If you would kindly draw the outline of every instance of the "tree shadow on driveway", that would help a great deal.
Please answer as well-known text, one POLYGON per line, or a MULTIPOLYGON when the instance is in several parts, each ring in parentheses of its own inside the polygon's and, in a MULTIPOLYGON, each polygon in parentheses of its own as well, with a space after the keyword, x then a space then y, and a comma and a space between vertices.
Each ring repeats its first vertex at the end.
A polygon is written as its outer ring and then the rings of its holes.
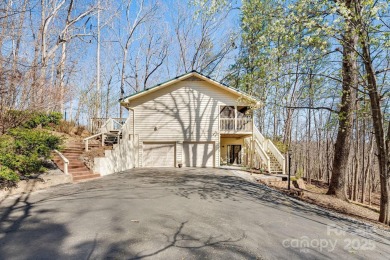
POLYGON ((338 225, 343 225, 342 229, 350 233, 385 244, 390 245, 390 233, 386 232, 375 232, 372 225, 332 212, 328 210, 290 197, 285 194, 270 188, 263 184, 250 182, 234 175, 227 175, 225 170, 205 168, 201 169, 197 168, 185 168, 185 170, 180 172, 162 169, 149 169, 148 174, 136 174, 143 182, 162 187, 178 196, 189 199, 196 195, 203 200, 210 200, 216 202, 221 202, 225 200, 237 201, 242 200, 251 201, 262 206, 271 207, 285 213, 294 215, 326 226, 330 223, 319 220, 318 216, 326 220, 337 221, 338 225), (373 235, 368 232, 360 232, 369 229, 373 231, 373 235))
MULTIPOLYGON (((236 258, 252 259, 261 258, 256 248, 243 246, 249 238, 244 229, 234 227, 228 232, 223 229, 214 228, 213 215, 200 218, 194 218, 185 214, 175 218, 175 212, 169 213, 163 212, 164 204, 156 210, 149 208, 161 202, 168 202, 176 198, 179 203, 190 205, 197 201, 206 204, 221 208, 234 206, 249 202, 248 207, 274 210, 280 217, 293 216, 303 223, 313 222, 324 227, 333 221, 342 229, 363 238, 368 238, 386 246, 390 245, 388 234, 377 232, 376 228, 364 233, 359 233, 354 231, 368 229, 365 224, 291 198, 260 184, 252 183, 218 169, 206 169, 184 168, 182 169, 136 169, 108 176, 88 182, 51 188, 44 192, 26 194, 10 199, 0 207, 0 257, 6 259, 14 258, 23 259, 120 259, 167 258, 180 255, 186 258, 222 258, 229 256, 236 258), (129 222, 132 216, 139 211, 147 210, 150 218, 141 220, 140 224, 129 222), (97 225, 91 224, 95 219, 99 220, 97 225)), ((242 223, 247 220, 243 216, 242 223)))

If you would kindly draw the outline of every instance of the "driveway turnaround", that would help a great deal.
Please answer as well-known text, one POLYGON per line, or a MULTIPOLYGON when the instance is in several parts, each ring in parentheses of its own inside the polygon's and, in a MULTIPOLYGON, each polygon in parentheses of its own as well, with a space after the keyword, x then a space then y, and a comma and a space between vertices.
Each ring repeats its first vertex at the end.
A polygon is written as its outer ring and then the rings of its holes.
POLYGON ((173 168, 146 168, 126 171, 83 183, 65 185, 17 197, 10 197, 0 203, 0 259, 223 259, 390 259, 390 234, 384 231, 293 199, 259 184, 252 183, 234 175, 232 171, 219 169, 173 168))

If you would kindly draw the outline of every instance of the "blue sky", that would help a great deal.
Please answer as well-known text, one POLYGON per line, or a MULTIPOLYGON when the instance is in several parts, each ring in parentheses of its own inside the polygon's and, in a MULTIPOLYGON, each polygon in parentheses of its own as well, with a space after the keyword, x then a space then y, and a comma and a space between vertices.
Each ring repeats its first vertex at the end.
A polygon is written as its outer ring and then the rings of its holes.
MULTIPOLYGON (((146 23, 135 32, 134 39, 129 50, 126 73, 128 80, 125 87, 125 96, 134 92, 131 78, 135 72, 130 69, 136 62, 142 72, 144 58, 141 47, 144 43, 148 27, 152 27, 156 34, 161 34, 169 43, 169 52, 164 64, 153 74, 146 87, 165 81, 183 73, 184 69, 178 61, 180 51, 175 33, 175 22, 178 16, 178 9, 185 10, 190 16, 188 22, 193 21, 192 17, 196 17, 195 12, 195 7, 186 1, 176 0, 160 0, 154 1, 146 0, 144 8, 156 2, 158 6, 156 12, 154 20, 146 23), (139 61, 135 62, 135 56, 138 56, 139 61)), ((124 42, 127 34, 126 8, 120 0, 114 2, 102 0, 101 22, 107 24, 101 31, 101 76, 102 96, 104 96, 108 82, 111 78, 110 102, 113 106, 111 112, 114 117, 118 110, 117 101, 119 97, 120 75, 123 52, 119 42, 124 42)), ((78 39, 72 42, 72 52, 69 56, 69 64, 76 62, 78 66, 70 80, 73 85, 80 89, 86 89, 93 85, 96 74, 96 37, 87 37, 82 40, 78 39)), ((212 34, 213 52, 217 52, 223 44, 229 43, 229 35, 235 35, 235 44, 239 47, 240 10, 238 9, 240 2, 233 2, 234 8, 225 16, 219 16, 218 19, 223 18, 222 22, 212 34)), ((221 63, 218 70, 210 76, 220 81, 238 53, 238 48, 230 53, 221 63)), ((92 28, 91 33, 96 34, 96 14, 85 23, 86 20, 80 22, 79 26, 85 27, 88 33, 92 28)), ((200 27, 198 22, 191 29, 192 39, 188 41, 189 49, 197 42, 200 35, 200 27)), ((129 18, 133 21, 140 7, 137 1, 133 1, 130 7, 129 18)), ((96 1, 82 1, 92 3, 96 1)), ((85 5, 80 8, 85 8, 85 5)))

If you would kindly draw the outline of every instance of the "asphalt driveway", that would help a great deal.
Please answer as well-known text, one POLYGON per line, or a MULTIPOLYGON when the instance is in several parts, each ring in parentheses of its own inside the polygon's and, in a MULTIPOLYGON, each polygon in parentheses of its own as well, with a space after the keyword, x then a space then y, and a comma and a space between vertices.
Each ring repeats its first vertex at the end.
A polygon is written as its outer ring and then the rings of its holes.
POLYGON ((0 203, 0 259, 7 259, 200 259, 352 259, 388 259, 390 254, 390 235, 386 232, 289 198, 264 186, 252 183, 234 175, 232 171, 217 169, 183 169, 136 169, 112 175, 88 182, 61 186, 17 197, 11 197, 0 203))

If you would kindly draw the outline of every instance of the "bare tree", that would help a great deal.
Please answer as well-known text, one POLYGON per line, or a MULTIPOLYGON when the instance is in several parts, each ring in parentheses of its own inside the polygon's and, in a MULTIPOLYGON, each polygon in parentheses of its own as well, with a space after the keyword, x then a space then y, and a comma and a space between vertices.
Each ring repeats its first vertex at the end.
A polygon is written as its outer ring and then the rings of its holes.
MULTIPOLYGON (((135 39, 134 39, 138 28, 146 22, 152 18, 156 11, 157 6, 158 5, 154 4, 150 6, 145 6, 145 0, 141 0, 137 3, 139 4, 138 10, 135 16, 136 17, 132 17, 132 13, 130 9, 132 5, 132 1, 128 2, 125 9, 126 13, 126 17, 125 36, 121 39, 119 41, 122 51, 121 73, 120 88, 120 98, 123 98, 125 93, 125 82, 126 74, 128 59, 128 53, 131 46, 135 39)), ((120 112, 119 117, 122 118, 123 110, 122 106, 120 106, 120 112)))
POLYGON ((131 61, 130 73, 126 79, 126 81, 132 88, 136 92, 147 88, 148 84, 151 80, 153 75, 157 73, 164 63, 168 55, 170 39, 166 37, 168 31, 161 28, 156 29, 155 25, 152 24, 148 26, 147 31, 140 43, 140 47, 138 51, 132 56, 131 61))
POLYGON ((229 10, 221 10, 221 12, 214 12, 198 11, 187 6, 177 3, 177 14, 172 18, 174 21, 174 31, 176 40, 178 47, 177 74, 180 74, 180 71, 185 72, 196 70, 207 75, 213 74, 218 67, 231 51, 235 49, 235 36, 231 32, 221 37, 220 30, 229 13, 229 10))

